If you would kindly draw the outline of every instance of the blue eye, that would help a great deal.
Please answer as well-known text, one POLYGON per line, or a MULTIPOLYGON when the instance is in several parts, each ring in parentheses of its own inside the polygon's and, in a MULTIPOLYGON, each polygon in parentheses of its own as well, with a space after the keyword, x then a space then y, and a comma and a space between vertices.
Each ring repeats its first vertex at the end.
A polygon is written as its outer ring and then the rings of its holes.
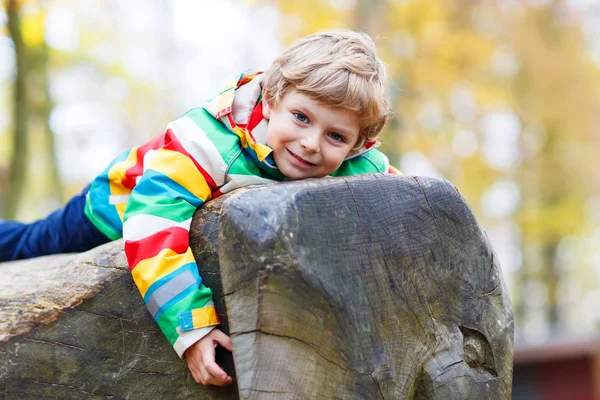
POLYGON ((292 114, 294 115, 294 116, 299 122, 303 123, 307 123, 308 121, 308 117, 302 113, 296 112, 292 114))
POLYGON ((330 132, 329 134, 330 138, 331 138, 335 141, 345 142, 345 138, 340 134, 335 132, 330 132))

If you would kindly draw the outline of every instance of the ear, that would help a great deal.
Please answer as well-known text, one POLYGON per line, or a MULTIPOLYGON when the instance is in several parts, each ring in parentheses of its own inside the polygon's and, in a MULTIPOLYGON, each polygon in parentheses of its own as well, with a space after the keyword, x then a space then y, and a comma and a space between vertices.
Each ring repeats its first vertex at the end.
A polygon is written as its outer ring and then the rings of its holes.
POLYGON ((267 120, 271 119, 270 118, 271 112, 271 107, 266 100, 264 96, 263 97, 261 101, 262 101, 262 111, 263 117, 267 120))

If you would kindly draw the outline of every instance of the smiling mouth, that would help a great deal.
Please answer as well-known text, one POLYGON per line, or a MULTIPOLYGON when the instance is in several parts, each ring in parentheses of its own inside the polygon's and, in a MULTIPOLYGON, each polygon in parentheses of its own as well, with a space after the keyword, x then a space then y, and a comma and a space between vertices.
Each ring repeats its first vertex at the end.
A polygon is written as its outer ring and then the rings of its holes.
POLYGON ((292 152, 288 149, 286 149, 290 154, 291 155, 296 159, 302 163, 307 165, 308 166, 316 166, 316 164, 310 162, 304 159, 292 152))

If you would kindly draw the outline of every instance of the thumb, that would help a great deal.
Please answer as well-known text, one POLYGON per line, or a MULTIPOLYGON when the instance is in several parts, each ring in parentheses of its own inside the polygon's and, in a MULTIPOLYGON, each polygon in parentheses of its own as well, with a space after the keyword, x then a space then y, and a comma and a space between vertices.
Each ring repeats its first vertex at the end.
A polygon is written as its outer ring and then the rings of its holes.
POLYGON ((215 330, 215 334, 213 336, 213 340, 229 351, 231 352, 232 350, 232 343, 230 338, 225 334, 219 330, 215 330))

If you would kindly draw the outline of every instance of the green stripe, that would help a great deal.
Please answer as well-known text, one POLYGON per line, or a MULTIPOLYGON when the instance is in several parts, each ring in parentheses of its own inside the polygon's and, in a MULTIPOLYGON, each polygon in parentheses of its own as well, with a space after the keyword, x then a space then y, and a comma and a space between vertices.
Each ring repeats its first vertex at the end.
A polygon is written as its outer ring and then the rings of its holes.
POLYGON ((183 116, 190 119, 201 129, 216 148, 226 164, 228 163, 240 148, 240 140, 238 136, 227 128, 221 121, 217 120, 203 108, 194 108, 183 116))
POLYGON ((102 219, 94 214, 91 206, 91 202, 88 197, 86 201, 84 209, 84 213, 91 223, 101 232, 107 237, 111 240, 116 240, 122 237, 122 232, 114 229, 102 219))
POLYGON ((371 149, 367 153, 347 161, 343 162, 341 166, 330 175, 335 177, 356 175, 370 173, 383 173, 387 172, 386 165, 387 165, 385 156, 379 151, 375 149, 371 149))
POLYGON ((177 333, 176 328, 179 324, 179 313, 182 312, 204 307, 212 298, 212 290, 203 285, 199 289, 191 293, 179 301, 163 312, 163 313, 157 321, 160 328, 169 341, 172 346, 180 335, 177 333))
POLYGON ((136 192, 135 197, 135 201, 129 201, 126 211, 125 219, 133 216, 142 214, 162 217, 180 223, 192 217, 197 208, 186 201, 181 199, 177 200, 169 197, 144 195, 136 192))
POLYGON ((243 152, 235 160, 228 170, 228 174, 242 175, 246 175, 261 176, 261 171, 259 167, 254 164, 251 160, 247 160, 243 152))
POLYGON ((277 169, 272 169, 265 165, 264 169, 263 169, 256 165, 254 161, 246 153, 242 152, 233 162, 228 169, 228 174, 254 176, 277 181, 283 181, 285 178, 283 174, 277 169))

